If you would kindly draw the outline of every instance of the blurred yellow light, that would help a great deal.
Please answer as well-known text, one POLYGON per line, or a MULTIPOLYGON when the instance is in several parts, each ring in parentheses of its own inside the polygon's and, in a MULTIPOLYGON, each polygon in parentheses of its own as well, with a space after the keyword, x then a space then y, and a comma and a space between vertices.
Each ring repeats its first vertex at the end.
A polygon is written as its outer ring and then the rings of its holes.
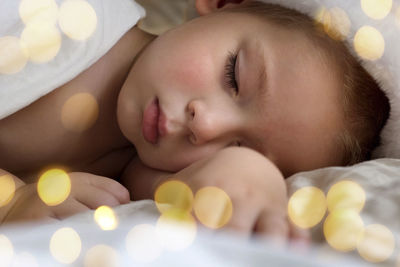
POLYGON ((60 49, 61 45, 61 36, 57 28, 53 25, 48 23, 38 22, 33 22, 35 23, 30 23, 26 26, 21 35, 21 41, 28 54, 29 58, 32 62, 39 63, 43 63, 51 61, 58 53, 60 49))
POLYGON ((349 35, 351 26, 351 22, 348 15, 344 10, 336 7, 329 9, 323 8, 319 9, 315 16, 315 20, 322 25, 324 30, 332 39, 339 40, 343 40, 349 35))
POLYGON ((39 196, 43 202, 50 206, 54 206, 62 203, 66 199, 67 199, 70 193, 71 189, 71 182, 69 177, 67 173, 62 170, 58 169, 52 169, 47 171, 40 177, 37 185, 37 189, 39 196))
POLYGON ((304 187, 296 191, 290 198, 288 204, 288 213, 289 217, 294 224, 301 228, 309 228, 314 226, 320 222, 325 214, 326 210, 326 201, 324 193, 319 189, 315 187, 310 186, 308 187, 304 187))
POLYGON ((64 33, 72 39, 78 40, 82 41, 88 38, 92 35, 96 28, 97 22, 97 18, 96 13, 92 6, 88 2, 81 0, 65 0, 60 8, 59 21, 60 27, 64 33))
POLYGON ((1 234, 0 235, 0 257, 2 266, 10 266, 13 259, 14 253, 14 251, 13 246, 11 242, 5 235, 1 234))
POLYGON ((389 13, 392 7, 392 0, 361 0, 361 7, 365 14, 371 18, 377 20, 385 18, 389 13))
POLYGON ((337 250, 342 251, 350 251, 356 248, 357 242, 361 237, 363 233, 363 227, 364 225, 362 220, 358 213, 353 210, 341 209, 337 209, 329 214, 324 223, 323 228, 324 234, 327 241, 330 246, 337 250))
POLYGON ((335 184, 330 188, 328 192, 327 197, 328 210, 331 212, 337 209, 351 209, 357 212, 360 212, 364 206, 366 197, 365 193, 362 187, 355 182, 346 180, 347 181, 342 181, 335 184))
POLYGON ((376 60, 382 57, 383 53, 384 53, 385 43, 384 39, 380 32, 376 29, 370 26, 362 26, 357 32, 354 38, 354 47, 359 56, 365 59, 370 60, 376 60))
POLYGON ((360 255, 366 260, 372 262, 381 262, 389 258, 392 254, 394 250, 395 242, 394 236, 388 228, 382 225, 378 224, 372 224, 365 227, 364 232, 362 237, 357 244, 357 248, 360 255))
POLYGON ((65 227, 56 231, 52 236, 50 242, 50 251, 52 256, 60 263, 69 264, 75 261, 78 257, 81 251, 81 241, 79 236, 77 232, 71 228, 65 227))
POLYGON ((184 183, 180 181, 175 180, 171 180, 164 183, 160 185, 157 189, 155 193, 154 199, 159 210, 162 213, 166 211, 171 208, 176 209, 180 209, 183 211, 190 212, 192 208, 193 200, 193 193, 189 187, 184 183))
MULTIPOLYGON (((19 253, 14 259, 12 267, 39 267, 39 265, 33 255, 27 252, 21 252, 23 253, 19 253)), ((1 263, 0 265, 1 267, 1 263)))
POLYGON ((140 224, 131 229, 128 234, 126 238, 126 248, 129 254, 133 260, 140 262, 151 262, 157 259, 161 255, 163 248, 161 244, 160 244, 156 235, 155 228, 154 226, 147 224, 140 224))
POLYGON ((196 216, 201 223, 210 228, 216 229, 222 227, 229 222, 232 216, 233 206, 231 200, 227 194, 222 190, 216 187, 205 187, 199 190, 198 190, 194 198, 194 203, 193 208, 196 216))
POLYGON ((4 175, 0 176, 0 207, 7 205, 11 200, 13 198, 15 191, 15 183, 13 179, 10 175, 4 175))
POLYGON ((97 101, 94 96, 88 93, 77 93, 70 97, 64 104, 61 113, 61 120, 64 127, 72 132, 81 133, 90 128, 94 125, 98 118, 99 112, 99 106, 97 101))
POLYGON ((89 249, 86 253, 84 260, 84 267, 116 267, 120 266, 119 261, 119 256, 117 252, 111 247, 106 245, 101 244, 93 247, 89 249))
POLYGON ((191 214, 187 212, 183 211, 179 209, 170 209, 163 213, 158 220, 156 226, 156 231, 157 237, 160 243, 163 244, 164 248, 169 251, 177 251, 182 250, 190 246, 193 242, 196 236, 197 230, 197 226, 195 221, 191 214))
POLYGON ((0 74, 13 74, 18 72, 22 70, 25 66, 28 60, 28 56, 26 52, 20 42, 19 38, 12 36, 5 36, 0 38, 0 74))
POLYGON ((58 6, 54 0, 21 0, 19 7, 19 14, 23 22, 26 24, 34 22, 42 22, 49 23, 54 25, 57 21, 58 15, 58 6))
POLYGON ((329 13, 328 9, 322 6, 316 11, 314 16, 314 20, 318 25, 319 26, 324 26, 325 23, 330 23, 330 17, 325 17, 330 14, 329 13))
POLYGON ((94 218, 98 225, 99 225, 101 229, 106 230, 112 230, 116 228, 118 224, 117 219, 114 212, 111 207, 105 206, 101 206, 96 209, 96 210, 94 214, 94 218))

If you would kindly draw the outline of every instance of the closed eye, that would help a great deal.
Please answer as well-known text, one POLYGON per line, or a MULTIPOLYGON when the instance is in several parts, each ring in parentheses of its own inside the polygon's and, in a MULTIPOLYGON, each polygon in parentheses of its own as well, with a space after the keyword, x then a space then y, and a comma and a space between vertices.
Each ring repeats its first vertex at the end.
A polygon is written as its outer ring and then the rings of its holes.
POLYGON ((235 53, 229 52, 228 56, 228 60, 226 65, 225 68, 225 76, 227 84, 227 86, 233 90, 234 90, 234 94, 236 97, 239 93, 239 89, 238 86, 236 79, 235 69, 237 57, 237 53, 235 53))

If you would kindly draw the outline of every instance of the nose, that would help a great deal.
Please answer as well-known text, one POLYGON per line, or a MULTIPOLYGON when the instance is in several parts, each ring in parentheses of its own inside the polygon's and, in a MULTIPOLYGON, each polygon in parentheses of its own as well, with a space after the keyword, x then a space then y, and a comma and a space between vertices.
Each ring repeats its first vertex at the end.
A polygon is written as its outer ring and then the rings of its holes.
POLYGON ((225 107, 221 104, 209 105, 201 100, 192 100, 187 104, 188 122, 188 127, 190 131, 190 140, 193 144, 200 145, 223 137, 227 137, 237 129, 238 125, 238 120, 234 115, 230 107, 225 107))

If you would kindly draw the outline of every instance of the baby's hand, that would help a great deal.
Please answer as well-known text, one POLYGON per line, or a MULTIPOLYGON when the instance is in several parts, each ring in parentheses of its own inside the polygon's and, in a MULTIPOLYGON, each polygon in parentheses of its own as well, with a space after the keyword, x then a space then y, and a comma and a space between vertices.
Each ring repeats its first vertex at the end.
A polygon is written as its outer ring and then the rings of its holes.
POLYGON ((194 193, 201 188, 208 186, 214 186, 219 188, 226 192, 232 201, 233 207, 233 213, 231 218, 225 227, 229 229, 233 229, 249 235, 255 232, 260 236, 264 236, 275 239, 285 240, 292 236, 296 238, 307 237, 304 233, 298 231, 291 227, 287 219, 287 193, 284 178, 275 165, 269 160, 257 152, 246 148, 231 147, 220 151, 210 158, 195 163, 187 168, 172 176, 187 183, 192 189, 194 193))
POLYGON ((136 200, 153 198, 155 191, 161 184, 170 179, 182 181, 189 185, 194 193, 205 186, 214 186, 220 188, 228 194, 233 204, 233 215, 230 221, 223 229, 228 228, 243 232, 248 236, 255 232, 260 236, 273 237, 283 240, 289 239, 299 241, 298 244, 309 243, 309 233, 294 226, 287 221, 287 198, 286 185, 283 177, 274 164, 262 155, 252 150, 245 148, 232 147, 221 150, 211 157, 197 162, 175 174, 150 168, 142 164, 137 158, 132 161, 125 171, 122 180, 136 200))
POLYGON ((37 184, 27 184, 18 188, 16 192, 10 208, 2 222, 5 223, 19 221, 27 221, 48 219, 62 219, 77 213, 90 209, 94 209, 102 205, 115 206, 130 202, 129 191, 116 181, 109 178, 81 172, 68 173, 71 180, 71 190, 70 194, 66 200, 60 204, 55 206, 47 206, 39 197, 37 191, 37 184))

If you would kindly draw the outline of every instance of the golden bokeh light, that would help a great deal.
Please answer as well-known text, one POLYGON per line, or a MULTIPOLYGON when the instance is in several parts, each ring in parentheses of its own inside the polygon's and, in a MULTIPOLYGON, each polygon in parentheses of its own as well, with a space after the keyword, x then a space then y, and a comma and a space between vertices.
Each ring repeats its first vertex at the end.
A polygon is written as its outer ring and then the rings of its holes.
POLYGON ((87 130, 93 126, 98 119, 99 111, 99 106, 97 101, 95 97, 88 93, 77 93, 70 97, 64 104, 62 108, 61 115, 61 121, 64 127, 72 132, 81 133, 87 130))
POLYGON ((361 7, 365 14, 371 18, 377 20, 385 18, 389 13, 392 7, 392 0, 361 0, 361 7))
POLYGON ((369 60, 376 60, 382 57, 385 47, 385 42, 383 37, 379 31, 373 27, 369 26, 364 26, 359 29, 355 35, 354 40, 354 47, 358 55, 363 58, 369 60))
POLYGON ((40 22, 33 22, 35 23, 30 23, 26 26, 21 35, 21 41, 23 45, 27 52, 30 61, 37 63, 43 63, 48 62, 55 58, 59 51, 61 46, 61 37, 60 33, 57 28, 53 25, 48 23, 40 22))
MULTIPOLYGON (((39 265, 35 257, 31 254, 27 252, 24 252, 17 254, 13 261, 13 263, 12 267, 39 267, 39 265)), ((0 265, 1 267, 1 263, 0 265)))
POLYGON ((13 246, 11 242, 5 235, 1 234, 0 235, 0 257, 2 266, 11 266, 11 263, 13 259, 14 253, 14 251, 13 246))
POLYGON ((323 8, 319 9, 315 16, 315 20, 321 25, 323 29, 332 39, 339 40, 343 40, 349 35, 351 27, 351 22, 349 17, 343 9, 336 7, 329 9, 323 8))
POLYGON ((312 227, 319 223, 322 219, 325 214, 327 207, 325 196, 323 192, 319 189, 315 187, 309 186, 301 188, 294 193, 290 198, 288 204, 288 215, 292 222, 299 227, 304 229, 312 227))
POLYGON ((78 257, 81 251, 81 240, 77 232, 73 228, 65 227, 58 230, 52 235, 49 246, 51 254, 58 262, 65 264, 70 264, 75 261, 78 257))
POLYGON ((120 266, 119 261, 119 256, 116 250, 109 246, 103 244, 99 244, 89 249, 86 253, 84 260, 84 267, 116 267, 120 266))
POLYGON ((157 259, 161 254, 163 250, 162 246, 159 242, 155 231, 155 227, 151 225, 147 224, 141 224, 137 225, 130 230, 126 238, 126 248, 130 256, 134 261, 141 262, 151 262, 157 259))
POLYGON ((94 218, 96 222, 100 227, 103 230, 113 230, 117 227, 118 223, 116 216, 114 212, 111 207, 105 206, 101 206, 96 209, 96 210, 94 214, 94 218))
POLYGON ((14 195, 15 191, 15 183, 12 177, 11 176, 6 174, 7 175, 4 175, 0 176, 0 207, 7 205, 10 202, 14 195))
POLYGON ((210 228, 215 229, 220 228, 227 224, 230 220, 232 216, 233 211, 233 207, 232 202, 229 196, 222 190, 216 187, 204 187, 197 191, 194 198, 194 202, 193 206, 194 212, 198 220, 204 225, 210 228))
POLYGON ((64 200, 68 198, 71 190, 71 182, 69 177, 67 173, 60 169, 50 169, 43 174, 39 179, 37 186, 38 195, 44 203, 50 206, 60 205, 64 200))
POLYGON ((186 212, 190 212, 192 210, 193 198, 193 193, 191 189, 184 183, 180 181, 174 180, 170 180, 160 185, 155 192, 154 199, 157 206, 158 210, 162 213, 166 211, 171 208, 175 209, 179 209, 186 212))
POLYGON ((381 262, 389 258, 392 254, 394 250, 395 244, 395 240, 393 235, 391 231, 386 227, 382 225, 378 224, 372 224, 365 227, 362 238, 359 241, 357 245, 357 249, 360 255, 366 260, 372 262, 381 262))
POLYGON ((20 17, 25 24, 37 22, 43 22, 55 25, 57 21, 58 15, 58 6, 54 0, 21 0, 19 7, 19 13, 20 17))
POLYGON ((341 181, 333 185, 329 190, 327 196, 327 200, 328 210, 331 212, 337 209, 351 209, 357 212, 360 212, 364 206, 365 202, 366 196, 365 192, 361 186, 353 181, 345 180, 346 181, 341 181))
POLYGON ((12 36, 5 36, 0 38, 0 74, 13 74, 17 73, 22 70, 25 66, 28 60, 28 56, 27 51, 25 51, 23 46, 22 46, 19 38, 12 36))
POLYGON ((339 251, 350 251, 356 248, 358 240, 361 238, 363 231, 364 224, 359 214, 353 210, 343 209, 336 209, 328 215, 324 223, 323 228, 324 235, 326 240, 330 246, 339 251))
POLYGON ((63 2, 60 8, 59 17, 59 24, 62 31, 68 36, 72 39, 81 41, 85 40, 91 36, 94 32, 96 28, 97 22, 97 16, 95 11, 91 5, 87 2, 82 0, 67 0, 63 2))
POLYGON ((167 251, 179 251, 184 249, 188 247, 192 244, 195 239, 197 232, 197 228, 196 221, 190 213, 183 211, 179 209, 169 209, 161 215, 157 222, 156 227, 156 234, 159 241, 167 251))

